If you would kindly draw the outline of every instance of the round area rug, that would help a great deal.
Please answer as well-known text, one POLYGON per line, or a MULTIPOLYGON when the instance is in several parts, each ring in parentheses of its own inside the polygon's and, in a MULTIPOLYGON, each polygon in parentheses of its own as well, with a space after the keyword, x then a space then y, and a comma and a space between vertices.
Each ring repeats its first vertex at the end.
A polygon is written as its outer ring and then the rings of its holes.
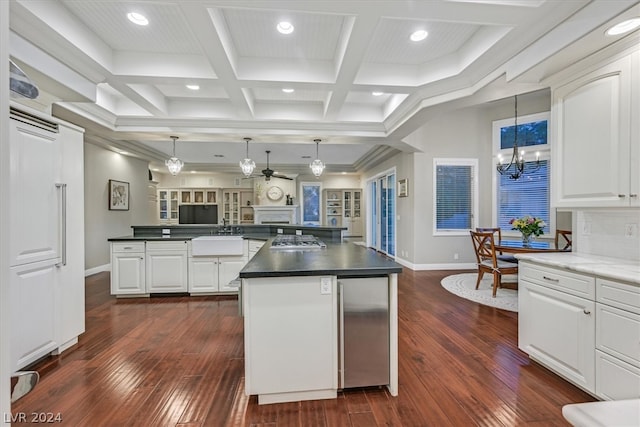
MULTIPOLYGON (((481 304, 515 312, 518 312, 518 297, 517 290, 502 288, 498 288, 495 299, 492 296, 493 276, 489 274, 485 274, 477 291, 475 288, 477 277, 477 273, 464 273, 445 277, 441 282, 442 286, 451 293, 461 297, 481 304)), ((508 275, 503 282, 510 282, 508 275)))

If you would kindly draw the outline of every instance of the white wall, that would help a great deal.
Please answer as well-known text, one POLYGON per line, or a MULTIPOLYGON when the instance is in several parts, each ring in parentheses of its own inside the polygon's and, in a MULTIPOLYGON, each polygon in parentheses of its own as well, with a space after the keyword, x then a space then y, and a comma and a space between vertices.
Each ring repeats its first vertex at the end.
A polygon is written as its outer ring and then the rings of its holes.
MULTIPOLYGON (((423 149, 420 153, 399 154, 383 164, 367 172, 363 177, 363 182, 381 171, 393 166, 397 166, 397 179, 409 178, 409 197, 397 199, 397 258, 416 269, 458 268, 472 265, 475 261, 470 236, 433 236, 433 158, 466 158, 479 159, 479 226, 490 226, 492 222, 492 184, 495 161, 492 154, 492 121, 514 116, 512 99, 446 112, 432 119, 405 139, 408 144, 423 149), (459 259, 454 259, 456 253, 459 259)), ((519 115, 550 111, 550 96, 548 91, 538 93, 519 98, 519 115)))
POLYGON ((100 268, 110 263, 109 238, 130 235, 132 231, 131 226, 148 224, 148 162, 113 152, 85 142, 85 271, 100 268), (130 183, 130 198, 128 211, 112 211, 108 209, 108 184, 109 178, 130 183))

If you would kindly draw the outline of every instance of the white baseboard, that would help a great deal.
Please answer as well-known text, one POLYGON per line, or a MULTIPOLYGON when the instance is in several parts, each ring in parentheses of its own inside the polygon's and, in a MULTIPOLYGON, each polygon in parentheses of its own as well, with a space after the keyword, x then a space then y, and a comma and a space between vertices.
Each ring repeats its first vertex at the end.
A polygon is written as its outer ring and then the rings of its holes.
POLYGON ((465 270, 469 269, 473 270, 477 269, 477 265, 474 263, 454 263, 432 264, 415 264, 401 258, 397 257, 394 259, 398 263, 410 269, 415 271, 430 270, 465 270))
POLYGON ((85 270, 85 277, 102 272, 107 271, 111 271, 111 264, 104 264, 106 265, 99 266, 89 269, 85 270))

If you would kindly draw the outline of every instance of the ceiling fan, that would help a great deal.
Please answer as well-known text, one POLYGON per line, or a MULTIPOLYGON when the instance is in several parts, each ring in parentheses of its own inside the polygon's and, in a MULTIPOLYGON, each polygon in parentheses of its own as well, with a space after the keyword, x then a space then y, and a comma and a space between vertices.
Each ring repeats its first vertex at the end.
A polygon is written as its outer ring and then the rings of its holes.
POLYGON ((280 175, 275 173, 274 170, 270 169, 269 164, 269 158, 270 150, 266 150, 267 158, 267 164, 266 168, 261 171, 263 177, 264 176, 265 177, 265 181, 270 181, 271 177, 272 177, 289 180, 293 180, 293 178, 288 177, 284 175, 280 175))

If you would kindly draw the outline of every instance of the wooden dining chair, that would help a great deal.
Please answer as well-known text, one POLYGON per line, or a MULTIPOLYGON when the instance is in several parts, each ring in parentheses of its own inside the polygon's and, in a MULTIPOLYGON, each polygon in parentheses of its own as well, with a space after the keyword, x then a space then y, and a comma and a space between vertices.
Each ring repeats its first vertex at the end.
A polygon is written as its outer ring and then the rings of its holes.
POLYGON ((470 233, 476 256, 478 271, 478 276, 475 289, 477 290, 485 272, 493 275, 493 283, 492 296, 496 297, 497 288, 501 285, 503 275, 518 273, 518 264, 505 261, 498 259, 495 247, 494 232, 477 232, 470 230, 470 233))
MULTIPOLYGON (((502 240, 501 233, 501 228, 497 227, 476 227, 476 232, 490 232, 494 234, 494 242, 496 234, 498 243, 502 240)), ((501 252, 503 251, 498 251, 497 257, 500 260, 513 263, 517 263, 519 261, 512 255, 506 255, 501 252)))
POLYGON ((568 230, 556 229, 555 238, 555 243, 556 249, 569 250, 572 248, 572 231, 568 230))

